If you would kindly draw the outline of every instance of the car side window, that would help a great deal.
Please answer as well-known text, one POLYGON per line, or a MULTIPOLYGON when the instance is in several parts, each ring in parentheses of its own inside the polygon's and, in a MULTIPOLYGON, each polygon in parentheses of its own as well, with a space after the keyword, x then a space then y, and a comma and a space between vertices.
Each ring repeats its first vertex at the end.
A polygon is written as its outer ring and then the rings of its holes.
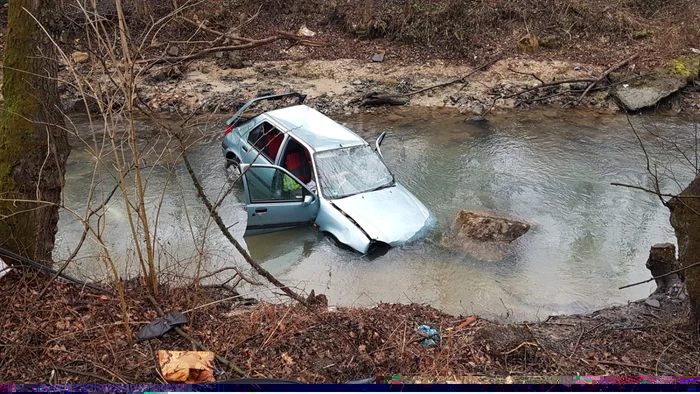
POLYGON ((284 136, 280 131, 268 122, 263 122, 251 130, 248 135, 248 142, 264 155, 268 161, 274 164, 284 136))
POLYGON ((303 201, 304 195, 304 190, 299 182, 278 169, 266 167, 250 167, 246 173, 247 182, 251 203, 270 202, 278 202, 303 201))

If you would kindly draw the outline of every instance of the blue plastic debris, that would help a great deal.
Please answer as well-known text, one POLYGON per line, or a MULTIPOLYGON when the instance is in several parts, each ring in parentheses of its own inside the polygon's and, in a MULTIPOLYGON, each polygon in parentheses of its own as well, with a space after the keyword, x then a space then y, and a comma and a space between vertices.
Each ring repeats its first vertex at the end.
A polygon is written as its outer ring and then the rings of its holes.
POLYGON ((422 325, 417 328, 418 333, 425 337, 421 342, 422 346, 431 347, 437 346, 438 342, 439 342, 440 338, 439 332, 435 329, 427 325, 422 325))

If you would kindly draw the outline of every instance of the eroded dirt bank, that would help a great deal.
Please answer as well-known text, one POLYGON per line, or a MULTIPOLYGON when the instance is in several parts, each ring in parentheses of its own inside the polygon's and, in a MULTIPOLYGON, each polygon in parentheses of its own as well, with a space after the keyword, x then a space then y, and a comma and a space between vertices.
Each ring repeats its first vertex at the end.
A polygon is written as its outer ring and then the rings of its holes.
MULTIPOLYGON (((318 383, 339 383, 380 375, 453 377, 455 381, 482 382, 487 380, 467 376, 487 375, 491 377, 572 375, 697 375, 700 371, 698 347, 688 324, 686 301, 661 300, 659 308, 640 301, 582 316, 561 316, 533 323, 504 324, 478 319, 474 322, 467 316, 450 316, 424 305, 379 304, 374 308, 329 308, 321 302, 313 309, 298 305, 246 304, 229 299, 231 294, 223 290, 200 289, 196 303, 202 305, 219 300, 225 301, 186 313, 188 320, 185 330, 216 353, 241 368, 247 376, 283 378, 318 383), (416 329, 423 324, 436 328, 442 336, 437 347, 425 347, 416 329)), ((159 339, 132 344, 127 341, 118 298, 99 294, 66 283, 55 283, 41 300, 35 299, 47 280, 26 270, 23 274, 11 273, 0 279, 0 302, 6 306, 0 328, 0 374, 3 382, 97 383, 112 382, 163 383, 157 364, 157 350, 192 350, 192 344, 172 331, 159 339)), ((157 316, 144 289, 133 283, 126 283, 129 325, 134 332, 157 316)), ((163 288, 158 299, 164 310, 188 311, 193 305, 193 288, 163 288)), ((216 363, 220 379, 237 377, 224 364, 216 363)))
MULTIPOLYGON (((584 64, 561 60, 542 59, 536 60, 519 57, 501 59, 485 70, 472 74, 465 82, 461 81, 414 94, 418 91, 455 80, 474 71, 474 67, 443 60, 432 60, 414 63, 391 59, 381 63, 355 59, 258 61, 242 67, 223 67, 214 60, 199 60, 185 65, 153 68, 140 77, 137 85, 140 102, 159 112, 183 114, 233 113, 246 101, 260 95, 297 91, 308 95, 307 104, 329 114, 348 114, 372 110, 377 107, 364 105, 363 98, 372 93, 390 94, 407 100, 407 106, 456 108, 467 116, 484 115, 490 108, 505 109, 526 109, 538 106, 564 107, 573 105, 609 113, 619 112, 624 109, 611 93, 612 89, 608 82, 592 89, 581 99, 589 84, 604 72, 605 66, 584 64), (565 80, 573 81, 535 90, 538 85, 565 80)), ((682 92, 673 94, 652 107, 652 111, 700 113, 700 86, 691 81, 682 92)), ((66 111, 85 112, 82 95, 70 86, 65 86, 62 95, 66 111)), ((630 71, 621 70, 614 84, 629 86, 638 77, 630 71)), ((96 112, 98 107, 89 105, 92 100, 88 97, 88 108, 96 112)))

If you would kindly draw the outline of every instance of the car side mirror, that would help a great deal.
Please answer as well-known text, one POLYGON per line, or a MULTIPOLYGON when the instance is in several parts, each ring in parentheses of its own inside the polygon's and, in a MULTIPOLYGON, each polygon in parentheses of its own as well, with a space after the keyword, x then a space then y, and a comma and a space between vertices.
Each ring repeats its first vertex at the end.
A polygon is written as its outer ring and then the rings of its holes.
POLYGON ((303 198, 303 202, 302 206, 307 206, 311 204, 314 200, 314 199, 313 195, 305 193, 303 198))
POLYGON ((382 155, 380 148, 381 145, 386 135, 386 132, 382 132, 378 138, 377 139, 375 145, 375 150, 381 157, 382 155))

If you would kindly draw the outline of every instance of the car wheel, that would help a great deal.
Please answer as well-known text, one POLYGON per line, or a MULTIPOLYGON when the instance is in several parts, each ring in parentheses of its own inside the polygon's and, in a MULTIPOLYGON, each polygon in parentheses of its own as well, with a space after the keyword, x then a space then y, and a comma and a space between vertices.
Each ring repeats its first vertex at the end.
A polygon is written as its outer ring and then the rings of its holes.
POLYGON ((240 160, 231 152, 227 152, 226 157, 226 163, 225 168, 227 169, 231 167, 233 165, 234 169, 238 170, 240 165, 240 160))

